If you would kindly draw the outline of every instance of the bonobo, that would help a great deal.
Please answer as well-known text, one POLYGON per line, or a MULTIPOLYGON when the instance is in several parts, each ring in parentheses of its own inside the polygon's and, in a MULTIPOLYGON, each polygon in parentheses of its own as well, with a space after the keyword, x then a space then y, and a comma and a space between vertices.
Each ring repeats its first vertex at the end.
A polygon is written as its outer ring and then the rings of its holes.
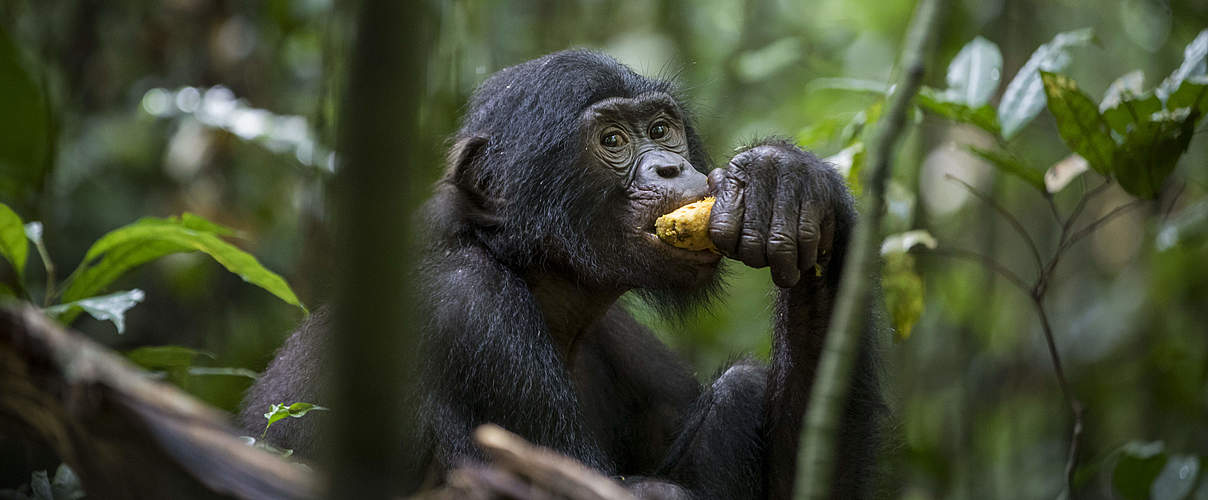
MULTIPOLYGON (((492 422, 622 480, 637 494, 689 498, 788 498, 793 481, 799 431, 836 294, 842 261, 855 219, 853 201, 840 175, 813 155, 781 140, 767 140, 741 150, 725 167, 712 169, 688 110, 671 83, 642 77, 606 55, 573 49, 500 70, 475 92, 450 152, 446 172, 424 210, 426 248, 417 269, 425 319, 418 376, 423 449, 416 451, 436 478, 459 464, 484 460, 469 436, 478 425, 492 422), (776 291, 771 363, 739 361, 703 388, 686 365, 616 301, 631 290, 664 314, 677 315, 712 298, 721 288, 719 254, 671 247, 653 235, 657 217, 708 195, 717 198, 708 222, 708 235, 721 254, 751 267, 769 267, 776 291)), ((263 428, 262 414, 271 403, 301 401, 321 403, 323 347, 329 334, 323 314, 316 314, 293 335, 246 397, 241 423, 256 432, 263 428)), ((871 326, 864 336, 853 388, 840 432, 835 498, 866 497, 880 406, 871 326)), ((305 455, 314 451, 317 418, 273 425, 267 439, 305 455)))

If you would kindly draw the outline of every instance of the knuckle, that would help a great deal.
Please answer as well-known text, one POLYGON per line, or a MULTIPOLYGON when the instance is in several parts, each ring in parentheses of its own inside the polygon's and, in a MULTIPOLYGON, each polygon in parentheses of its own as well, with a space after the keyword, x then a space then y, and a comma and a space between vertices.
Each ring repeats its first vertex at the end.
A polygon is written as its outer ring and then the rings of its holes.
POLYGON ((782 247, 787 247, 791 249, 795 242, 793 237, 785 232, 778 231, 774 231, 769 234, 768 241, 768 246, 777 248, 778 249, 782 249, 782 247))
POLYGON ((755 230, 747 228, 744 228, 740 234, 740 238, 745 248, 746 247, 758 245, 762 245, 764 241, 763 235, 759 232, 755 230))

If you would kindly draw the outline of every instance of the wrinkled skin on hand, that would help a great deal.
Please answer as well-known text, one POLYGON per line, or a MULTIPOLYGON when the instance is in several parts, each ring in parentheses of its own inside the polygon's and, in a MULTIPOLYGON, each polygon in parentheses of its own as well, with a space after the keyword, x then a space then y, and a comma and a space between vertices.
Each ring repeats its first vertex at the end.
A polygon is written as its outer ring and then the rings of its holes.
POLYGON ((847 194, 843 179, 830 167, 813 155, 787 142, 770 142, 742 151, 730 161, 727 167, 715 169, 708 176, 709 186, 716 199, 709 221, 709 235, 721 253, 756 268, 770 266, 774 284, 783 288, 795 287, 804 272, 812 272, 816 263, 824 269, 832 253, 836 215, 847 194))

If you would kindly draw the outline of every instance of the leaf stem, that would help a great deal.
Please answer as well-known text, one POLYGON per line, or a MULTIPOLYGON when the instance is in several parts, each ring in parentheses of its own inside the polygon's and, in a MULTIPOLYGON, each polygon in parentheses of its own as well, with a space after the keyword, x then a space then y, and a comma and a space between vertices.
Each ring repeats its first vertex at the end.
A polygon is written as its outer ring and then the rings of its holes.
POLYGON ((50 306, 57 293, 55 288, 56 276, 55 267, 42 238, 36 238, 33 242, 43 264, 46 275, 46 288, 44 293, 43 304, 44 308, 50 306))

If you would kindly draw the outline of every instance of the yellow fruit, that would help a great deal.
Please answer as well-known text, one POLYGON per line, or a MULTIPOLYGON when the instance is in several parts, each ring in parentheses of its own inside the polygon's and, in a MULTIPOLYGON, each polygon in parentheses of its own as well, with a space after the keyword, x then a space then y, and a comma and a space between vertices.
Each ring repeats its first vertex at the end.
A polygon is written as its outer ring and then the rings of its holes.
POLYGON ((684 206, 658 218, 655 224, 655 234, 663 241, 673 246, 689 250, 717 250, 708 236, 707 230, 710 214, 715 200, 712 196, 684 206))

